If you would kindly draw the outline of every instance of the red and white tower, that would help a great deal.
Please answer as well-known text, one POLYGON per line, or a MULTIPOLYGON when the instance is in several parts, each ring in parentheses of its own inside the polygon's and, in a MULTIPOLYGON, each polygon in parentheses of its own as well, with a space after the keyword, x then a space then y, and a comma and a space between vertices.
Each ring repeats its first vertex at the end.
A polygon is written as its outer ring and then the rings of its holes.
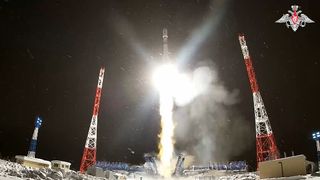
POLYGON ((269 160, 273 160, 279 158, 278 148, 277 148, 274 136, 271 127, 270 123, 263 101, 260 93, 251 59, 249 53, 248 47, 247 47, 244 35, 239 35, 239 40, 244 58, 245 63, 250 83, 251 89, 253 94, 254 108, 255 117, 256 135, 256 145, 257 161, 258 163, 264 161, 269 160))
POLYGON ((89 167, 95 164, 96 162, 96 151, 97 135, 97 131, 98 115, 102 88, 104 75, 105 70, 106 69, 102 68, 100 70, 97 88, 96 90, 96 94, 94 103, 93 114, 90 125, 88 135, 86 141, 80 167, 80 172, 84 173, 87 169, 89 167))

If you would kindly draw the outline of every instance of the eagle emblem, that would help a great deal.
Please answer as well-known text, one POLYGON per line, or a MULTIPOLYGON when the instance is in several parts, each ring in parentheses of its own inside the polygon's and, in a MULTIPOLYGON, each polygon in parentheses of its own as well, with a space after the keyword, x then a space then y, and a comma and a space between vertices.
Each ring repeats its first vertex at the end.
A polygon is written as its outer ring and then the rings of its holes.
POLYGON ((283 15, 279 20, 275 21, 275 23, 285 23, 288 29, 290 26, 294 32, 301 26, 301 27, 305 27, 307 23, 314 23, 314 21, 309 18, 309 17, 304 14, 303 14, 301 10, 298 11, 299 6, 297 5, 292 5, 291 7, 292 11, 290 10, 288 10, 288 13, 283 15))

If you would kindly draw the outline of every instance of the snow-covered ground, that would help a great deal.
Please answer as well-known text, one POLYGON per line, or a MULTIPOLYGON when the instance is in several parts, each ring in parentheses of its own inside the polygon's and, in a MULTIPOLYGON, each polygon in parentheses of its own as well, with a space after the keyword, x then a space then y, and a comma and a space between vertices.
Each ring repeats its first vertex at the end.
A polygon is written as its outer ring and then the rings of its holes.
POLYGON ((276 178, 271 178, 266 180, 298 180, 302 179, 315 180, 320 180, 320 177, 314 177, 310 175, 306 175, 308 176, 294 176, 290 177, 276 178))
POLYGON ((242 174, 239 174, 226 176, 222 176, 217 179, 219 180, 252 180, 259 179, 259 177, 254 173, 246 173, 242 174))
MULTIPOLYGON (((28 168, 16 163, 3 160, 0 160, 0 180, 26 180, 24 179, 33 180, 103 180, 106 178, 100 178, 88 175, 85 175, 74 171, 62 172, 47 168, 37 169, 28 168)), ((201 180, 207 179, 228 180, 251 180, 260 179, 259 176, 254 173, 243 173, 239 174, 229 175, 219 177, 207 176, 197 176, 185 178, 178 178, 181 179, 188 179, 201 180)), ((320 180, 320 177, 313 177, 310 175, 305 176, 299 176, 280 178, 273 178, 268 180, 297 180, 301 179, 320 180)), ((150 179, 149 177, 145 179, 150 179)))
POLYGON ((102 180, 106 178, 99 178, 88 175, 82 174, 78 172, 73 171, 63 172, 47 168, 35 169, 25 167, 17 163, 7 161, 3 160, 0 160, 0 180, 22 180, 26 179, 33 180, 102 180))

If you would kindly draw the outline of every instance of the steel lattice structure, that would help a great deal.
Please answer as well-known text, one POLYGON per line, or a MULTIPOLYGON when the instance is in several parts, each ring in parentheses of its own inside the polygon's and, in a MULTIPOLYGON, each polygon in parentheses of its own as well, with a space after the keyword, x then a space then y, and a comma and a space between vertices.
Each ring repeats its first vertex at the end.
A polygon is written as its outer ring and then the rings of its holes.
POLYGON ((247 47, 244 35, 239 35, 239 40, 241 47, 246 67, 250 83, 251 89, 253 94, 254 110, 255 117, 256 135, 256 145, 257 161, 258 163, 264 161, 269 160, 273 160, 279 158, 278 148, 277 148, 275 139, 272 131, 270 122, 260 93, 255 74, 251 59, 249 53, 248 47, 247 47))
POLYGON ((97 130, 98 116, 100 101, 101 97, 101 93, 105 69, 101 68, 100 70, 97 88, 96 91, 95 99, 94 103, 93 114, 91 121, 87 138, 81 162, 80 168, 80 172, 84 173, 88 168, 96 163, 96 155, 97 135, 97 130))

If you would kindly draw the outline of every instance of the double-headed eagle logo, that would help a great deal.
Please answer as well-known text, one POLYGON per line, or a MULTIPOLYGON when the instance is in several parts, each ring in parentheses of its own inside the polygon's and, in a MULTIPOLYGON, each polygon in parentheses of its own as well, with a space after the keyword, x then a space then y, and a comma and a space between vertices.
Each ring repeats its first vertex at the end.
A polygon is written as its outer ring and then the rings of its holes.
POLYGON ((297 5, 292 5, 291 7, 292 11, 290 10, 288 10, 288 13, 290 13, 290 15, 288 14, 284 14, 280 19, 275 22, 278 23, 285 23, 288 29, 290 26, 294 32, 300 27, 298 26, 305 27, 307 23, 314 23, 314 21, 309 18, 309 17, 302 13, 301 13, 302 11, 300 10, 298 11, 299 6, 297 5))

